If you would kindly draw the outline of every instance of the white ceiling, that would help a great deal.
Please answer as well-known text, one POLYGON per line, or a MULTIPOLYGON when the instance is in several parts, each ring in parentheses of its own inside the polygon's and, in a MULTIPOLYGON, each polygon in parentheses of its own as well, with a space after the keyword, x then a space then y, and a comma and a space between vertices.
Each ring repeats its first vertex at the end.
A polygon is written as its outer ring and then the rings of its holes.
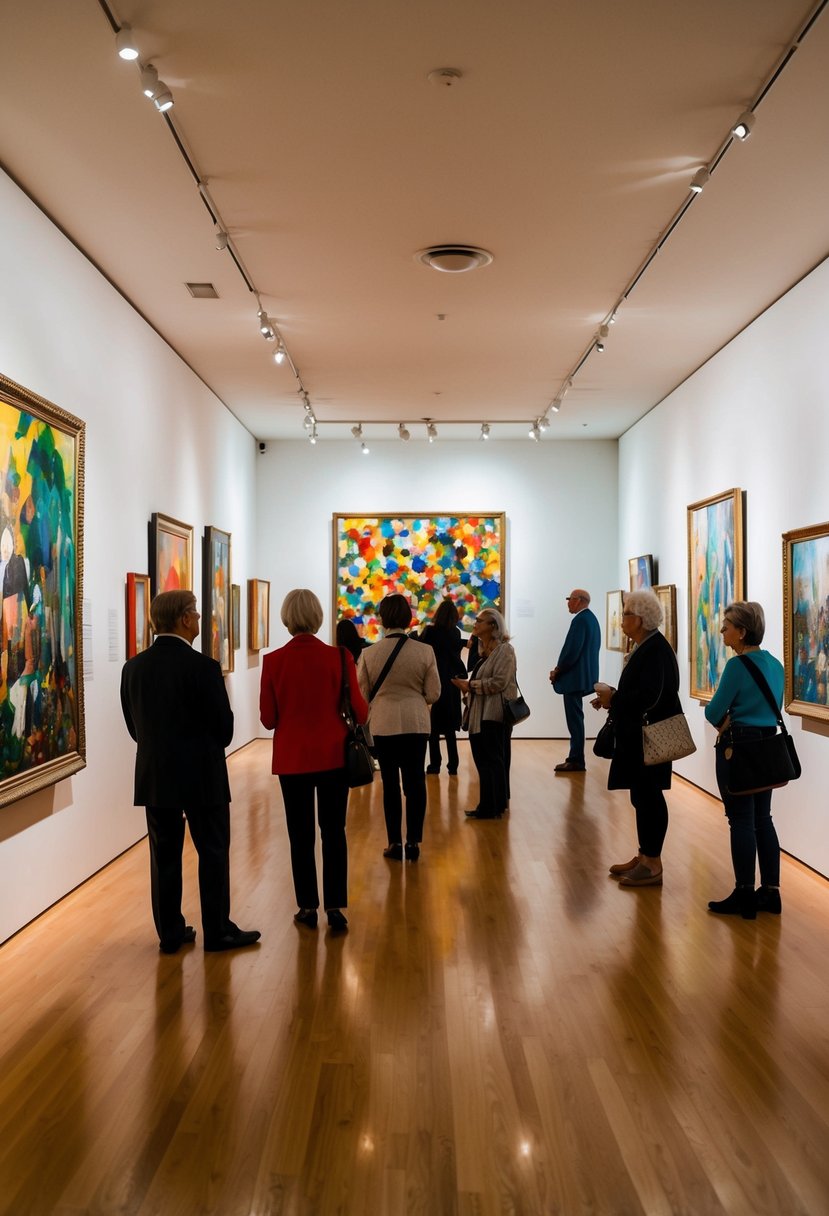
MULTIPOLYGON (((258 0, 117 0, 115 20, 133 25, 144 61, 153 63, 176 97, 171 117, 301 375, 325 442, 362 420, 368 438, 393 437, 395 424, 435 418, 442 435, 471 435, 482 420, 493 422, 493 438, 521 436, 547 406, 688 194, 689 180, 711 159, 816 5, 798 0, 592 0, 514 0, 306 0, 299 4, 258 0), (414 260, 417 250, 439 242, 466 242, 491 251, 493 264, 466 275, 439 274, 414 260), (429 83, 430 70, 457 67, 464 76, 451 90, 429 83)), ((258 438, 302 438, 303 407, 290 367, 276 367, 256 323, 257 304, 228 254, 215 251, 212 221, 166 123, 140 91, 137 67, 117 58, 113 32, 99 0, 0 0, 5 69, 0 76, 0 162, 258 438), (183 284, 212 281, 220 299, 193 300, 183 284)), ((732 146, 619 313, 603 355, 591 353, 545 437, 617 437, 829 253, 829 87, 829 13, 823 12, 759 108, 752 137, 732 146)), ((65 300, 50 301, 55 318, 73 305, 70 283, 65 300)))

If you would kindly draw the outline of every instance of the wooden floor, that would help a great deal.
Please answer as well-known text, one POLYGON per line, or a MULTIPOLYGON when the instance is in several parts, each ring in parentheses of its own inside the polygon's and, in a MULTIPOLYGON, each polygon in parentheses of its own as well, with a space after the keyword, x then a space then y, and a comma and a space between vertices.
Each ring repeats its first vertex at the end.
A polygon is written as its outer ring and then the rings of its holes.
MULTIPOLYGON (((512 815, 500 822, 465 822, 476 793, 468 747, 462 743, 460 778, 429 778, 430 801, 422 861, 406 866, 385 861, 380 783, 351 795, 349 934, 343 939, 296 928, 284 819, 266 742, 251 745, 231 760, 234 801, 233 883, 235 920, 263 931, 262 944, 246 952, 204 956, 199 944, 171 957, 159 955, 149 914, 146 842, 142 842, 0 949, 0 1211, 11 1216, 89 1214, 264 1216, 273 1213, 429 1214, 762 1214, 829 1213, 829 883, 784 858, 784 915, 750 922, 708 915, 705 902, 731 891, 727 833, 719 803, 678 781, 671 794, 664 889, 624 890, 606 876, 606 865, 632 855, 632 815, 624 794, 607 794, 605 762, 595 761, 586 776, 552 777, 563 743, 530 741, 514 744, 512 815)), ((188 853, 186 909, 199 930, 193 859, 188 853)))

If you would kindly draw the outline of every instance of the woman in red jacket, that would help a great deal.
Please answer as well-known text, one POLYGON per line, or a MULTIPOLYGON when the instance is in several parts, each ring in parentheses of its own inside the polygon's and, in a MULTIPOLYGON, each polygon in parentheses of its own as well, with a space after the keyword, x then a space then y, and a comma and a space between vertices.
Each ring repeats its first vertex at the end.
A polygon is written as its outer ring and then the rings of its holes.
POLYGON ((345 649, 328 646, 314 636, 323 624, 323 611, 317 596, 308 589, 296 589, 286 595, 280 616, 293 640, 264 658, 260 690, 260 719, 265 728, 274 730, 272 771, 279 776, 285 807, 298 912, 293 920, 312 929, 317 927, 319 900, 315 859, 314 803, 316 799, 322 846, 323 874, 323 902, 332 931, 346 931, 348 922, 340 909, 347 907, 347 848, 345 825, 349 789, 344 768, 346 728, 340 713, 341 693, 345 671, 355 721, 365 723, 369 710, 358 686, 354 661, 345 649))

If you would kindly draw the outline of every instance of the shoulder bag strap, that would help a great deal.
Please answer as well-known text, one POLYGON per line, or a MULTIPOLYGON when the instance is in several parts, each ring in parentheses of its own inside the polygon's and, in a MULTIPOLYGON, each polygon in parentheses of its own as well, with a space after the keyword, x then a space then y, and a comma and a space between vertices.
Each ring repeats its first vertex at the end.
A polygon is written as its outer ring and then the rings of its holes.
POLYGON ((368 699, 370 703, 374 698, 385 680, 401 649, 408 639, 405 635, 399 638, 395 647, 386 662, 376 681, 370 690, 368 699))
POLYGON ((783 734, 788 734, 781 711, 776 702, 766 679, 755 663, 744 654, 739 656, 742 665, 749 673, 763 694, 774 714, 783 734))
POLYGON ((340 712, 342 717, 350 729, 354 729, 353 713, 350 700, 350 695, 347 675, 346 656, 345 648, 341 646, 337 648, 340 650, 342 676, 340 706, 340 712))

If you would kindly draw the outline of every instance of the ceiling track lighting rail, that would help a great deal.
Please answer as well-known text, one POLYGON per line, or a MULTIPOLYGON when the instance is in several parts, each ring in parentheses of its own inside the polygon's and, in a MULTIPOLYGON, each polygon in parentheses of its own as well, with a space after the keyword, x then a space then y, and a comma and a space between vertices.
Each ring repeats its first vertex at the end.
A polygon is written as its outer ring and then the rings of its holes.
MULTIPOLYGON (((744 108, 708 163, 697 170, 689 185, 689 192, 663 230, 657 241, 637 269, 603 324, 598 329, 564 382, 571 387, 574 379, 594 351, 600 353, 606 349, 604 339, 607 335, 607 327, 616 322, 618 309, 627 301, 690 208, 702 192, 725 155, 735 143, 743 143, 749 138, 755 123, 757 109, 779 79, 829 3, 829 0, 818 0, 793 38, 776 62, 752 101, 744 108)), ((547 410, 559 411, 564 394, 560 388, 547 410)))
MULTIPOLYGON (((258 290, 228 232, 228 228, 208 191, 206 181, 200 173, 168 108, 159 105, 161 88, 166 92, 172 106, 172 94, 158 77, 158 71, 152 63, 141 64, 139 50, 129 25, 118 22, 107 0, 97 0, 116 38, 116 49, 123 58, 122 48, 136 52, 131 57, 139 69, 142 91, 154 101, 197 188, 212 222, 216 249, 229 254, 249 292, 255 296, 258 310, 262 311, 258 290), (152 85, 153 93, 146 92, 152 85)), ((281 334, 271 321, 273 337, 276 342, 275 362, 286 361, 298 385, 298 391, 307 403, 308 394, 299 371, 291 358, 281 334), (282 359, 276 358, 281 353, 282 359)))

